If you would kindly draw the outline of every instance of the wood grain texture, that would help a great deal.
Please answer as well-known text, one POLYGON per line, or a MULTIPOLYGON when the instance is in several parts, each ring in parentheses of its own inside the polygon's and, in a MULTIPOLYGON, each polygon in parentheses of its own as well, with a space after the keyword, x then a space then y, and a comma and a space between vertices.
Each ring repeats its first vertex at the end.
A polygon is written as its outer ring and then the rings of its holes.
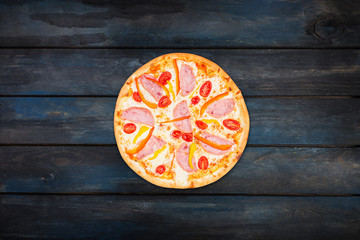
POLYGON ((203 188, 184 190, 165 189, 157 187, 147 182, 134 173, 121 158, 116 146, 2 146, 0 150, 1 161, 0 166, 0 192, 9 193, 105 193, 128 194, 360 194, 360 148, 327 148, 247 147, 239 162, 227 175, 215 183, 203 188))
MULTIPOLYGON (((0 143, 5 144, 114 144, 115 140, 113 136, 113 113, 116 98, 84 98, 28 97, 24 98, 16 97, 2 97, 0 101, 0 143)), ((360 98, 247 98, 246 102, 250 115, 251 126, 248 144, 282 144, 286 145, 309 144, 352 146, 360 144, 360 98)))
POLYGON ((1 195, 0 199, 1 227, 0 236, 9 239, 103 239, 145 239, 158 239, 163 236, 173 239, 289 239, 357 239, 360 235, 360 197, 345 198, 309 197, 251 197, 229 196, 109 196, 94 195, 88 196, 23 196, 1 195))
POLYGON ((0 94, 5 95, 108 95, 117 96, 120 88, 131 74, 145 63, 160 55, 173 52, 188 52, 203 56, 215 62, 229 74, 241 90, 244 96, 303 95, 343 95, 360 96, 360 50, 354 50, 228 50, 170 49, 166 50, 146 49, 42 49, 0 49, 0 94))
POLYGON ((2 0, 0 4, 0 46, 5 47, 21 46, 52 47, 166 47, 267 47, 358 47, 360 35, 360 14, 359 1, 346 0, 318 1, 268 1, 264 0, 250 1, 185 1, 97 1, 93 0, 73 1, 24 1, 2 0))

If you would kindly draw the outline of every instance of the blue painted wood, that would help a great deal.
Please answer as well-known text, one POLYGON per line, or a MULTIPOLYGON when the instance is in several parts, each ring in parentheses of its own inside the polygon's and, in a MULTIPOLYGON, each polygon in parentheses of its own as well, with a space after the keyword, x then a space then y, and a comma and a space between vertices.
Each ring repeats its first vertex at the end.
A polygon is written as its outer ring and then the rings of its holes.
POLYGON ((247 147, 236 166, 225 176, 215 183, 199 189, 176 190, 157 187, 144 180, 133 172, 122 159, 116 146, 2 146, 0 150, 1 161, 0 166, 0 192, 7 193, 105 193, 128 194, 263 194, 360 194, 360 162, 360 148, 327 148, 247 147))
POLYGON ((0 4, 0 46, 5 47, 16 46, 93 47, 206 47, 325 47, 345 46, 350 47, 358 47, 360 38, 359 23, 360 5, 358 1, 347 0, 319 1, 269 1, 265 0, 247 1, 173 1, 96 1, 92 0, 74 1, 24 1, 2 0, 0 4))
MULTIPOLYGON (((0 143, 9 144, 114 144, 115 140, 113 136, 113 114, 116 98, 78 98, 70 97, 66 98, 46 97, 10 97, 8 98, 0 98, 0 143)), ((251 126, 248 144, 282 144, 286 145, 311 144, 351 146, 360 145, 360 129, 359 125, 360 105, 360 99, 340 97, 336 98, 327 97, 323 98, 300 98, 296 97, 282 98, 247 98, 246 102, 250 113, 251 126)))
POLYGON ((0 195, 1 230, 0 236, 6 239, 140 239, 158 239, 162 238, 181 239, 307 239, 358 239, 360 235, 360 197, 339 197, 335 198, 321 197, 288 197, 192 196, 105 196, 98 195, 78 196, 29 196, 0 195))
POLYGON ((5 95, 108 95, 117 96, 119 89, 133 72, 145 63, 160 55, 173 52, 187 52, 197 54, 216 62, 229 74, 239 87, 245 96, 284 95, 343 95, 360 96, 360 83, 358 79, 360 74, 360 50, 230 50, 216 50, 212 49, 204 50, 195 49, 189 50, 179 50, 169 49, 165 50, 149 49, 44 49, 0 49, 0 94, 5 95))

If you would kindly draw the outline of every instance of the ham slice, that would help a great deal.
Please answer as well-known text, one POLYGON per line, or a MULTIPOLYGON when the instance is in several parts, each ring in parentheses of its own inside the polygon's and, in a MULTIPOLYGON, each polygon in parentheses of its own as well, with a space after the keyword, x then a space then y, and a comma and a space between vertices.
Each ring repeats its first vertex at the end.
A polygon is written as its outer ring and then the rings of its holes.
POLYGON ((164 91, 163 90, 160 86, 153 82, 147 79, 148 78, 155 80, 153 81, 158 81, 152 75, 146 74, 142 74, 139 80, 139 81, 144 88, 153 96, 156 101, 158 101, 162 98, 161 97, 165 95, 164 91))
POLYGON ((211 104, 207 107, 206 112, 210 115, 216 118, 222 117, 228 114, 232 111, 234 110, 235 105, 235 101, 231 98, 224 98, 226 99, 221 99, 211 104))
POLYGON ((157 150, 164 146, 166 143, 166 142, 159 138, 154 136, 151 136, 151 137, 147 143, 146 144, 144 148, 137 153, 136 157, 139 159, 141 159, 153 153, 157 150))
POLYGON ((195 171, 197 170, 197 166, 195 157, 193 157, 192 162, 194 169, 191 169, 190 165, 189 164, 189 157, 190 143, 186 142, 185 142, 180 145, 176 152, 176 160, 180 167, 186 171, 189 172, 195 171))
MULTIPOLYGON (((206 132, 204 132, 200 134, 202 137, 218 144, 224 144, 233 145, 234 143, 225 139, 219 137, 214 135, 212 135, 206 132)), ((212 147, 202 142, 200 142, 201 145, 204 149, 206 151, 213 154, 218 155, 222 155, 227 153, 231 148, 227 150, 220 150, 212 147)))
MULTIPOLYGON (((174 119, 183 117, 191 115, 190 114, 186 99, 185 101, 184 99, 182 102, 178 103, 174 109, 173 114, 174 119)), ((192 129, 190 119, 185 119, 183 120, 174 122, 174 124, 179 130, 183 132, 188 133, 192 132, 192 129)))
POLYGON ((183 64, 182 64, 180 69, 179 76, 180 85, 181 93, 180 91, 181 96, 186 96, 192 92, 195 87, 196 83, 195 77, 191 67, 189 65, 183 64))
POLYGON ((140 107, 131 107, 121 112, 121 118, 137 123, 146 124, 152 126, 154 126, 154 119, 152 114, 148 109, 140 107))

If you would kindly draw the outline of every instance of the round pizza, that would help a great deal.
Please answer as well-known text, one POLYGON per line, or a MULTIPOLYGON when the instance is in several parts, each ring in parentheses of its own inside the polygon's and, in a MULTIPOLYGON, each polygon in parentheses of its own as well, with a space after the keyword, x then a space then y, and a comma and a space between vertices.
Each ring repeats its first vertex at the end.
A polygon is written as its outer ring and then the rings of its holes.
POLYGON ((118 148, 124 160, 132 170, 149 182, 162 187, 173 188, 194 188, 203 186, 218 180, 223 176, 237 163, 246 145, 249 131, 249 115, 241 91, 224 70, 210 60, 196 55, 184 53, 172 53, 155 58, 141 67, 129 77, 120 92, 116 104, 114 118, 114 130, 118 148))

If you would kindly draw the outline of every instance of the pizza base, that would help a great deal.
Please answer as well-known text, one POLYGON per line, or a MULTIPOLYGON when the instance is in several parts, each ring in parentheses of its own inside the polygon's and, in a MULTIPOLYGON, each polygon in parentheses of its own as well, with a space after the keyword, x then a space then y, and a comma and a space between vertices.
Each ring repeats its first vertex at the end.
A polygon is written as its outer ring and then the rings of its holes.
POLYGON ((240 158, 245 148, 248 138, 250 123, 248 111, 243 97, 240 90, 227 73, 223 69, 213 62, 207 59, 197 55, 185 53, 173 53, 160 56, 152 60, 145 64, 137 70, 127 79, 118 96, 115 108, 114 117, 114 132, 118 148, 123 159, 131 169, 144 179, 155 185, 166 188, 175 188, 179 189, 196 188, 210 184, 218 180, 231 170, 240 158), (156 176, 150 175, 146 173, 144 168, 135 163, 122 149, 120 146, 120 133, 116 131, 117 119, 116 113, 119 109, 119 104, 122 98, 129 96, 130 84, 128 84, 134 77, 144 74, 151 64, 155 63, 164 58, 165 57, 169 57, 179 59, 185 58, 190 61, 199 62, 203 62, 214 69, 220 69, 217 74, 219 76, 223 78, 228 78, 228 82, 226 84, 226 88, 231 87, 236 92, 240 92, 235 96, 235 100, 241 107, 240 118, 244 126, 242 126, 242 134, 238 134, 234 139, 236 146, 234 150, 226 154, 228 157, 228 161, 218 169, 211 174, 199 178, 195 178, 186 184, 180 185, 173 181, 156 176))

